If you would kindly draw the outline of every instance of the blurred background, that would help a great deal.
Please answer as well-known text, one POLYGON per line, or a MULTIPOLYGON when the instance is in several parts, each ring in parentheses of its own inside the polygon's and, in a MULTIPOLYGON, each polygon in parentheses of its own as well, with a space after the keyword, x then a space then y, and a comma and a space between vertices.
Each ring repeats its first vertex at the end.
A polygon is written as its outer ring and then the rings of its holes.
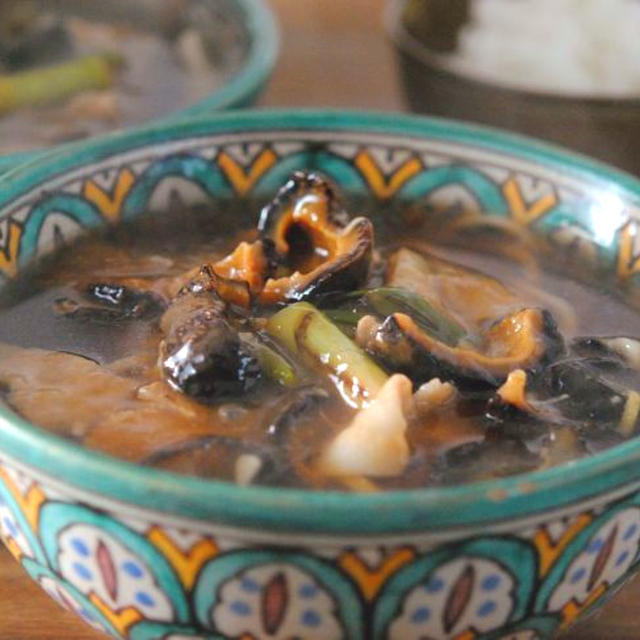
POLYGON ((282 55, 263 104, 323 105, 405 110, 478 122, 550 140, 640 175, 640 1, 632 0, 353 0, 348 2, 272 0, 283 26, 282 55))
POLYGON ((331 0, 271 0, 270 3, 280 22, 281 34, 281 47, 278 65, 261 101, 264 106, 292 105, 310 107, 324 106, 406 111, 410 108, 404 97, 392 43, 387 37, 384 26, 385 9, 389 6, 384 0, 350 0, 346 2, 331 0))
POLYGON ((258 99, 259 106, 324 106, 411 111, 478 122, 552 140, 640 175, 640 0, 270 0, 84 0, 0 0, 0 154, 42 148, 164 118, 216 109, 251 105, 258 99))

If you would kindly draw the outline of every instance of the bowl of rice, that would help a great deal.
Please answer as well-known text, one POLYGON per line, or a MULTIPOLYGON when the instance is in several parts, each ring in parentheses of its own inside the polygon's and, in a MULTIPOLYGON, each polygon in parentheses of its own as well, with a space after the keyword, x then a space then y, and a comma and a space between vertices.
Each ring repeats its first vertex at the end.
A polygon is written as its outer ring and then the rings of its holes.
POLYGON ((410 107, 415 111, 464 119, 502 127, 554 141, 616 165, 640 175, 640 41, 637 30, 640 23, 640 0, 626 0, 511 0, 390 0, 386 17, 387 29, 396 47, 403 84, 410 107))

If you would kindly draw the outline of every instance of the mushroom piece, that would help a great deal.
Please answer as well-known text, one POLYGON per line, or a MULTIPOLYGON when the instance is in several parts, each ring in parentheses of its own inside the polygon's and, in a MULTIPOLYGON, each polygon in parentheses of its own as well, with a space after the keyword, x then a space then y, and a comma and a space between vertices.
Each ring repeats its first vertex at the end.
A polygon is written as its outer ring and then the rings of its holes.
POLYGON ((270 417, 266 430, 267 435, 277 442, 282 440, 288 431, 295 425, 300 424, 313 417, 316 409, 329 398, 329 392, 319 387, 313 386, 297 387, 289 393, 283 396, 282 401, 278 403, 277 415, 270 417))
POLYGON ((315 173, 296 172, 278 193, 273 201, 263 208, 258 225, 262 238, 273 243, 280 273, 267 279, 259 296, 259 301, 267 305, 304 300, 321 295, 359 288, 366 280, 370 265, 373 246, 374 234, 372 223, 366 217, 357 217, 350 222, 329 182, 315 173))
POLYGON ((627 387, 624 380, 616 380, 614 376, 606 375, 598 365, 598 361, 577 358, 556 362, 546 368, 536 382, 536 391, 539 396, 554 399, 554 407, 565 418, 579 423, 586 437, 602 429, 617 430, 627 438, 635 432, 640 422, 640 395, 635 391, 627 387))
POLYGON ((523 306, 515 294, 496 279, 473 269, 461 266, 435 256, 418 252, 403 246, 390 256, 386 282, 387 286, 401 289, 419 296, 446 315, 465 325, 469 331, 474 331, 523 306))
POLYGON ((483 349, 461 342, 454 346, 444 343, 418 326, 410 316, 398 312, 386 318, 375 330, 357 332, 362 341, 360 345, 392 369, 405 373, 415 382, 419 384, 435 377, 454 382, 463 390, 497 386, 515 369, 536 370, 559 354, 563 349, 563 341, 551 316, 547 311, 536 309, 523 309, 496 322, 482 337, 483 349))
POLYGON ((509 373, 505 382, 498 388, 493 396, 487 401, 484 411, 484 416, 488 422, 486 433, 491 434, 498 438, 508 438, 520 440, 538 449, 549 437, 552 425, 563 426, 573 426, 556 409, 553 402, 547 402, 541 401, 534 397, 530 390, 531 377, 522 369, 516 369, 509 373))
POLYGON ((243 341, 236 330, 225 318, 226 305, 215 290, 216 279, 206 282, 208 271, 204 271, 202 279, 185 288, 172 302, 160 321, 165 337, 159 347, 159 361, 161 372, 171 386, 204 403, 210 403, 224 398, 245 394, 254 388, 261 377, 261 367, 250 346, 243 341))
POLYGON ((79 300, 67 297, 59 298, 54 301, 54 310, 57 314, 84 320, 90 320, 100 322, 108 322, 124 320, 135 320, 153 317, 160 314, 165 309, 166 305, 163 299, 153 292, 118 283, 103 282, 89 284, 80 291, 79 300))
POLYGON ((412 401, 412 383, 405 375, 395 374, 388 379, 370 405, 359 411, 349 426, 339 433, 329 444, 322 458, 321 465, 326 474, 332 476, 362 475, 376 477, 390 477, 400 475, 409 462, 410 452, 406 434, 408 424, 407 417, 412 401))
POLYGON ((574 339, 571 344, 571 349, 580 356, 602 358, 612 358, 619 361, 626 366, 635 370, 640 371, 640 340, 633 337, 582 337, 574 339))
POLYGON ((232 253, 209 267, 211 273, 219 278, 220 282, 225 287, 218 287, 218 293, 226 301, 241 307, 248 308, 260 293, 269 275, 273 273, 275 268, 273 252, 273 243, 266 238, 252 243, 246 242, 241 242, 232 253))
POLYGON ((373 225, 367 218, 359 217, 350 222, 331 184, 325 179, 314 173, 296 172, 279 191, 274 199, 262 209, 258 223, 259 239, 254 242, 242 242, 226 257, 206 267, 226 285, 217 291, 224 301, 247 309, 257 302, 268 306, 303 300, 330 293, 350 291, 363 285, 368 276, 373 246, 373 225))
POLYGON ((611 372, 620 372, 620 364, 607 358, 600 360, 596 358, 576 358, 561 360, 553 363, 533 377, 520 370, 514 370, 486 405, 485 418, 490 421, 488 431, 500 437, 518 438, 534 449, 548 453, 554 461, 582 456, 587 451, 595 452, 618 443, 634 434, 640 422, 640 394, 610 377, 611 372))

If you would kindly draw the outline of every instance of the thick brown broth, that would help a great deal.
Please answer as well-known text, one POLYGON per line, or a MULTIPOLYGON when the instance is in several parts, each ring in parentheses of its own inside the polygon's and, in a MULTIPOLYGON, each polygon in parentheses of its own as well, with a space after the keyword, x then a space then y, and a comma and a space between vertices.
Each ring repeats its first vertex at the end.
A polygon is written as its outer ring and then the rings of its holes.
MULTIPOLYGON (((345 402, 333 377, 297 358, 275 339, 277 350, 291 364, 296 383, 286 384, 264 374, 246 393, 205 402, 166 383, 158 365, 158 346, 166 336, 161 313, 145 298, 132 317, 120 317, 114 309, 82 298, 88 283, 117 282, 156 293, 170 290, 169 283, 203 264, 213 264, 230 254, 241 240, 255 241, 251 207, 219 203, 216 216, 209 211, 177 212, 163 218, 154 217, 86 238, 46 259, 5 288, 0 311, 0 379, 6 404, 39 426, 83 445, 130 461, 183 473, 259 484, 368 491, 393 488, 444 485, 514 474, 562 463, 615 444, 636 433, 638 413, 635 390, 640 386, 637 371, 610 358, 594 370, 623 393, 609 404, 580 412, 560 392, 551 398, 535 380, 546 378, 527 373, 528 405, 524 408, 495 394, 500 385, 471 384, 443 370, 439 377, 453 382, 453 395, 441 402, 423 390, 414 395, 405 433, 410 455, 399 473, 327 473, 322 459, 332 440, 357 418, 357 403, 345 402), (221 235, 223 228, 244 228, 248 230, 221 235)), ((542 308, 551 312, 566 345, 579 335, 637 336, 639 315, 613 292, 591 288, 526 259, 521 265, 503 256, 499 245, 474 248, 436 245, 386 231, 384 245, 378 240, 368 283, 377 288, 389 274, 396 250, 409 247, 416 256, 437 256, 495 279, 509 289, 509 310, 542 308)), ((492 295, 472 287, 449 310, 463 325, 487 332, 496 318, 482 306, 492 295)), ((234 329, 261 336, 278 307, 263 306, 234 318, 234 329)), ((344 324, 349 303, 338 310, 331 296, 312 300, 348 336, 359 341, 360 326, 344 324)), ((393 373, 388 360, 368 348, 369 355, 388 373, 393 373)), ((570 350, 552 362, 573 362, 570 350)), ((467 336, 458 345, 476 348, 467 336)), ((455 296, 448 280, 447 296, 455 296)))

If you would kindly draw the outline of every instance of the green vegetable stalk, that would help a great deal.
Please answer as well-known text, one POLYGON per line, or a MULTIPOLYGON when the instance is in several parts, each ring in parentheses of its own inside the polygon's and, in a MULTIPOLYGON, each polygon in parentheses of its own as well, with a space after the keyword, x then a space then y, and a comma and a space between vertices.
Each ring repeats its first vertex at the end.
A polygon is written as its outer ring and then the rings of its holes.
POLYGON ((430 335, 447 344, 455 346, 464 338, 469 338, 465 329, 452 318, 444 314, 419 295, 400 288, 390 287, 381 287, 374 289, 354 292, 344 296, 338 308, 324 311, 334 322, 347 326, 355 326, 363 315, 371 314, 383 318, 398 312, 411 316, 418 326, 430 335))
POLYGON ((116 70, 124 64, 123 58, 116 54, 107 53, 77 59, 53 66, 34 69, 20 73, 0 75, 0 115, 25 107, 44 104, 64 99, 81 92, 89 90, 106 89, 113 84, 116 70))
POLYGON ((274 349, 267 345, 259 339, 252 335, 244 333, 241 336, 244 342, 248 343, 252 348, 255 355, 259 362, 262 369, 269 378, 286 387, 293 387, 300 383, 299 377, 294 368, 287 360, 274 349))
POLYGON ((358 346, 338 329, 327 317, 310 304, 301 302, 289 306, 272 316, 267 323, 266 329, 269 334, 292 353, 300 357, 304 364, 313 369, 326 373, 345 401, 354 408, 360 408, 366 405, 378 392, 388 378, 387 374, 358 346))

